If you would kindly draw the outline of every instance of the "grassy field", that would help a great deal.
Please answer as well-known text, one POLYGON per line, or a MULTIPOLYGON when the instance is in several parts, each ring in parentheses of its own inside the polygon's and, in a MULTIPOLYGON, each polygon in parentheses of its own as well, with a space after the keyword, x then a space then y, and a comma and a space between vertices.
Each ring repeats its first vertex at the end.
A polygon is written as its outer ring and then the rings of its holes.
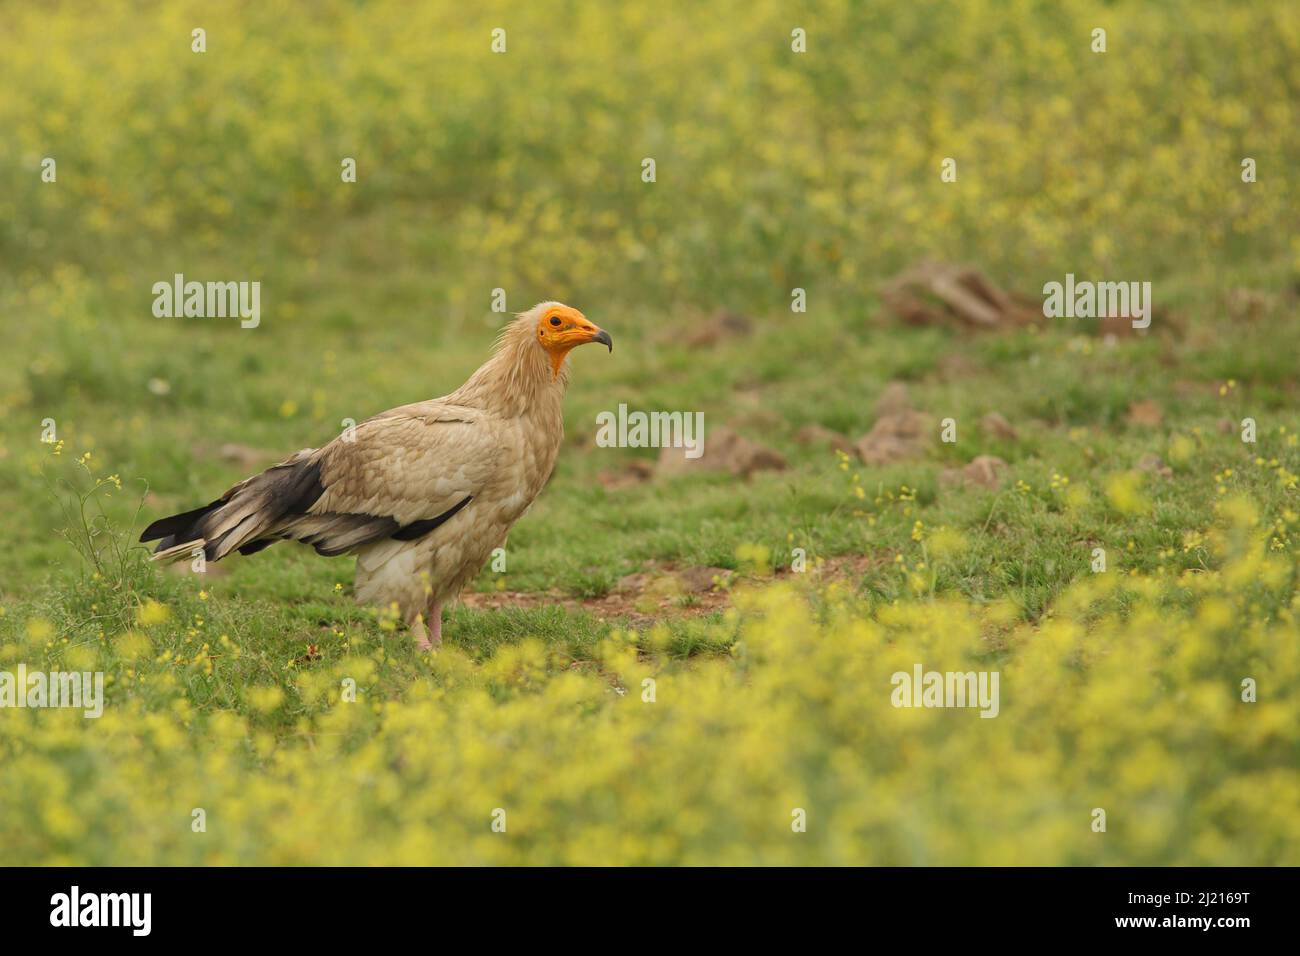
POLYGON ((0 708, 0 864, 295 863, 1298 864, 1300 842, 1300 446, 1300 246, 1294 176, 1300 156, 1300 13, 1288 3, 894 3, 593 5, 330 3, 11 5, 0 6, 0 668, 104 671, 105 714, 0 708), (513 311, 559 298, 612 332, 615 352, 576 352, 558 471, 509 540, 505 573, 486 568, 447 620, 443 650, 423 655, 389 617, 351 602, 352 561, 285 544, 193 574, 154 566, 133 542, 148 520, 209 501, 232 482, 379 410, 452 391, 485 359, 503 316, 490 310, 498 287, 513 311), (1031 303, 1062 277, 1152 282, 1156 317, 1145 333, 1106 335, 1094 319, 1040 319, 976 333, 955 322, 903 323, 881 296, 890 277, 921 260, 968 263, 1031 303), (596 413, 618 407, 694 411, 782 454, 790 467, 742 477, 703 470, 639 477, 628 469, 657 452, 596 446, 596 413), (922 450, 880 466, 796 438, 810 424, 859 440, 899 382, 934 427, 922 450), (892 707, 890 675, 924 667, 1001 673, 1000 715, 892 707), (151 286, 173 277, 261 281, 262 321, 153 317, 151 286), (995 488, 946 479, 981 454, 1007 463, 995 488))

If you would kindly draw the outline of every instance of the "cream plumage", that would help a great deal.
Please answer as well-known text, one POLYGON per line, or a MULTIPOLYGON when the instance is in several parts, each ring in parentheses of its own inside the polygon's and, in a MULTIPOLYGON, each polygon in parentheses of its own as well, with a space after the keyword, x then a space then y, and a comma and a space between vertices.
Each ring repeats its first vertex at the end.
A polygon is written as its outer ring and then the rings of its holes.
POLYGON ((491 358, 458 389, 445 397, 394 408, 368 419, 319 449, 305 449, 262 473, 241 481, 207 506, 156 521, 142 533, 141 541, 160 539, 154 559, 187 557, 201 548, 209 561, 234 553, 251 554, 281 540, 302 540, 327 557, 351 552, 357 555, 356 600, 388 607, 394 602, 425 648, 441 641, 441 608, 478 572, 550 478, 563 435, 561 404, 567 382, 567 353, 587 341, 612 345, 609 335, 568 306, 548 301, 522 314, 505 328, 491 358))

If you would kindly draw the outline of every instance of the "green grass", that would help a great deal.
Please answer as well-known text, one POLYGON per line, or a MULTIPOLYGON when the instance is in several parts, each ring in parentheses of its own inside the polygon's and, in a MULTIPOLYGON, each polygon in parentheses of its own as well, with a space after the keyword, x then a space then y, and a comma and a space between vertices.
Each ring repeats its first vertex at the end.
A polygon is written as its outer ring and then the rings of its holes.
MULTIPOLYGON (((1300 425, 1284 394, 1293 383, 1247 364, 1227 364, 1213 339, 1198 347, 1167 334, 1104 345, 1081 329, 1022 331, 978 337, 893 326, 878 311, 859 332, 823 311, 794 331, 772 326, 703 354, 600 318, 620 339, 615 355, 577 353, 566 424, 568 438, 553 482, 509 537, 506 575, 485 569, 472 588, 559 592, 580 599, 602 597, 623 576, 657 564, 738 568, 737 547, 762 544, 783 569, 798 546, 814 560, 863 555, 886 558, 850 584, 879 601, 904 597, 907 587, 889 561, 895 554, 918 555, 912 523, 961 530, 973 544, 963 565, 946 571, 936 585, 985 602, 1011 597, 1034 620, 1068 582, 1088 573, 1092 546, 1104 545, 1116 566, 1150 572, 1163 565, 1197 567, 1202 556, 1182 549, 1184 534, 1208 525, 1222 469, 1234 469, 1229 485, 1276 513, 1294 499, 1258 455, 1300 472, 1300 456, 1285 441, 1300 425), (690 474, 607 491, 596 477, 645 451, 595 448, 595 412, 622 402, 641 408, 706 409, 706 427, 725 422, 785 453, 793 466, 741 481, 723 474, 690 474), (939 443, 921 460, 871 468, 795 444, 792 436, 804 423, 824 424, 855 438, 868 430, 884 382, 908 380, 914 405, 959 424, 956 444, 939 443), (1174 436, 1190 441, 1189 461, 1175 463, 1172 478, 1146 477, 1149 512, 1124 516, 1106 501, 1106 481, 1152 452, 1168 461, 1174 436), (1011 466, 1001 489, 941 488, 939 473, 981 454, 999 454, 1011 466), (1160 403, 1165 420, 1157 427, 1126 424, 1125 411, 1138 397, 1160 403), (1215 424, 1250 415, 1261 423, 1260 443, 1250 447, 1215 424), (1092 492, 1088 504, 1070 508, 1050 486, 1055 473, 1092 492), (1015 441, 985 436, 978 419, 996 409, 1020 432, 1015 441), (956 357, 969 361, 957 379, 944 373, 956 357), (903 486, 913 489, 916 500, 898 500, 903 486), (866 496, 853 496, 855 474, 866 496)), ((319 332, 317 350, 276 352, 197 346, 204 360, 185 373, 179 344, 219 334, 201 326, 154 326, 152 362, 83 344, 111 334, 93 306, 85 306, 83 336, 67 339, 76 397, 40 404, 51 370, 26 371, 34 388, 25 419, 46 408, 66 445, 60 457, 38 443, 39 429, 9 416, 3 506, 10 519, 0 562, 9 627, 46 608, 32 594, 48 581, 55 597, 84 571, 55 530, 64 526, 54 482, 87 449, 91 473, 121 475, 125 486, 104 503, 110 516, 136 533, 148 519, 207 500, 244 473, 215 452, 233 441, 278 455, 329 439, 332 422, 452 389, 488 347, 490 329, 471 330, 428 353, 429 372, 395 353, 346 348, 319 332), (148 374, 176 383, 168 396, 152 396, 137 380, 148 374), (122 382, 142 363, 130 391, 96 391, 95 376, 122 382), (333 374, 312 383, 326 351, 334 352, 333 374), (298 402, 298 413, 281 416, 276 400, 298 402), (222 393, 226 380, 251 386, 222 393), (108 366, 87 376, 82 363, 108 366)), ((148 565, 132 580, 132 590, 192 600, 202 586, 248 640, 282 662, 300 655, 304 643, 343 623, 378 639, 378 625, 349 604, 352 559, 321 559, 308 549, 282 544, 258 555, 225 561, 229 575, 172 577, 148 565)), ((449 638, 480 654, 523 633, 536 633, 580 656, 610 628, 626 624, 554 609, 456 612, 449 622, 449 638)), ((1278 354, 1295 354, 1300 332, 1280 307, 1249 334, 1278 354)))

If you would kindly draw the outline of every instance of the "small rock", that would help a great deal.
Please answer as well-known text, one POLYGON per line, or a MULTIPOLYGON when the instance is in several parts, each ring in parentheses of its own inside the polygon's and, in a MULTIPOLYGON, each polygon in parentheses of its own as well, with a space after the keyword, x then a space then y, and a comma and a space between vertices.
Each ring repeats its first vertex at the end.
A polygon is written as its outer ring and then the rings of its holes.
POLYGON ((962 486, 975 486, 995 489, 1000 483, 1007 466, 1003 460, 995 456, 982 455, 977 457, 961 469, 945 469, 940 476, 940 484, 947 487, 962 486))
POLYGON ((660 450, 657 469, 662 474, 679 473, 691 467, 699 467, 707 470, 728 472, 739 477, 747 478, 756 472, 766 470, 783 470, 789 465, 779 452, 755 443, 724 426, 709 430, 705 437, 702 456, 695 459, 687 459, 682 448, 665 447, 660 450))
POLYGON ((833 430, 817 424, 804 425, 796 434, 795 440, 798 444, 806 446, 828 446, 833 449, 847 453, 852 453, 854 446, 848 438, 833 430))
POLYGON ((938 364, 938 370, 942 378, 947 381, 955 379, 970 377, 981 372, 981 366, 966 353, 954 353, 942 357, 938 364))
POLYGON ((1172 468, 1165 464, 1159 456, 1153 453, 1147 453, 1142 456, 1137 464, 1137 468, 1141 471, 1157 475, 1164 478, 1171 478, 1173 474, 1172 468))
POLYGON ((911 324, 935 324, 956 319, 969 327, 990 329, 1013 324, 1025 324, 1041 319, 1041 307, 1034 302, 1005 292, 980 272, 968 266, 926 261, 914 265, 885 284, 880 291, 883 302, 898 317, 911 324))
POLYGON ((1163 420, 1163 413, 1158 403, 1153 400, 1143 400, 1130 404, 1127 419, 1130 424, 1144 426, 1159 426, 1163 420))
POLYGON ((1001 476, 1007 467, 1006 462, 995 456, 981 455, 972 460, 963 470, 963 476, 967 482, 989 488, 997 487, 1001 480, 1001 476))
POLYGON ((927 448, 931 419, 927 414, 912 409, 879 418, 870 432, 857 442, 858 454, 864 463, 871 466, 877 466, 920 456, 927 448))
POLYGON ((640 484, 650 480, 654 474, 654 466, 650 461, 643 459, 634 459, 626 464, 622 470, 616 471, 603 471, 598 474, 597 479, 606 489, 615 490, 640 484))
POLYGON ((646 572, 636 572, 621 577, 611 589, 613 593, 622 594, 637 594, 644 590, 651 578, 650 574, 646 572))
POLYGON ((895 381, 887 384, 875 406, 875 412, 877 416, 891 415, 911 409, 910 395, 906 383, 895 381))
POLYGON ((990 412, 982 418, 980 424, 983 431, 995 437, 1011 441, 1016 440, 1018 436, 1015 429, 1004 416, 996 412, 990 412))
POLYGON ((684 590, 689 593, 700 593, 714 590, 718 585, 727 581, 732 575, 731 570, 714 567, 692 567, 677 573, 677 577, 684 590))
POLYGON ((1118 315, 1114 316, 1109 315, 1098 317, 1096 330, 1104 338, 1111 338, 1116 340, 1133 336, 1136 332, 1133 326, 1133 319, 1128 316, 1118 315))
POLYGON ((1230 317, 1235 320, 1253 320, 1258 318, 1269 310, 1275 302, 1275 297, 1268 293, 1258 290, 1246 288, 1236 288, 1229 292, 1227 298, 1227 307, 1230 317))
POLYGON ((911 408, 907 386, 900 381, 887 384, 875 407, 877 419, 870 432, 855 444, 859 455, 865 465, 876 466, 919 456, 927 447, 932 424, 931 415, 911 408))
POLYGON ((711 346, 727 339, 747 336, 752 332, 753 322, 749 317, 723 308, 686 339, 687 344, 694 347, 711 346))

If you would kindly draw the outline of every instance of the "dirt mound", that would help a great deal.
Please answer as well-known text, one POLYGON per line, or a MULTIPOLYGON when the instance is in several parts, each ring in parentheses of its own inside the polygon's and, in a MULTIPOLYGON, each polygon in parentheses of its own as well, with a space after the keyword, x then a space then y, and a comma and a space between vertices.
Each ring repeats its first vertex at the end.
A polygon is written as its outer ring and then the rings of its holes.
POLYGON ((870 432, 861 438, 856 445, 859 456, 864 463, 872 467, 921 456, 928 446, 934 418, 927 413, 912 409, 906 385, 900 382, 892 382, 887 385, 876 405, 877 419, 870 432))
POLYGON ((1024 325, 1042 319, 1042 306, 1040 301, 1003 291, 982 273, 970 266, 924 261, 909 268, 888 282, 881 290, 882 299, 892 312, 905 322, 916 325, 955 324, 965 328, 987 330, 1024 325))
POLYGON ((750 440, 722 425, 708 431, 702 454, 696 459, 686 458, 681 448, 662 447, 658 462, 658 473, 668 475, 680 473, 690 468, 727 472, 746 479, 756 472, 766 470, 783 470, 789 466, 786 459, 778 452, 750 440))

